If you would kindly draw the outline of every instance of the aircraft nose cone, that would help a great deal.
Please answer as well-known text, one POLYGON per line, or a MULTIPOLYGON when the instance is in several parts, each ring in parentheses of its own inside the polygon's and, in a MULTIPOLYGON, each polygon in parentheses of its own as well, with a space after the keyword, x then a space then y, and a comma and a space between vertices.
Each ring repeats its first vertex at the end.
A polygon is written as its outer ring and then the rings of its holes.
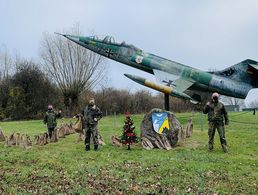
POLYGON ((63 34, 55 32, 55 34, 63 36, 68 39, 75 42, 79 42, 80 41, 80 37, 78 36, 73 35, 63 34))
POLYGON ((65 37, 73 41, 77 41, 76 42, 80 41, 80 37, 79 36, 69 35, 64 35, 65 37))

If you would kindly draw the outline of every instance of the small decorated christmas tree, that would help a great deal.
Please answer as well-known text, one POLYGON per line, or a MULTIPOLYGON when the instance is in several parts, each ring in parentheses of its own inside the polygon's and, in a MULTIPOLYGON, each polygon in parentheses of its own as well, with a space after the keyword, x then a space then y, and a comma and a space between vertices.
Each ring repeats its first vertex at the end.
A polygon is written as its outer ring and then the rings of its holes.
POLYGON ((135 130, 135 127, 132 118, 131 120, 129 113, 128 115, 127 113, 126 118, 124 122, 123 130, 123 134, 121 135, 120 139, 122 143, 128 146, 128 149, 126 150, 130 150, 130 148, 131 144, 139 142, 138 141, 138 139, 136 134, 134 130, 135 130))

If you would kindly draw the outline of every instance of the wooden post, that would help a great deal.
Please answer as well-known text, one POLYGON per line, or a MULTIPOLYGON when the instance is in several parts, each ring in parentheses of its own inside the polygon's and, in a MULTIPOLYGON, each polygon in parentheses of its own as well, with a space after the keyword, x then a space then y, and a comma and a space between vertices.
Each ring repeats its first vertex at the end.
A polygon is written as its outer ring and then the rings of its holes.
POLYGON ((203 114, 204 113, 200 112, 200 127, 203 132, 203 114))
POLYGON ((114 112, 114 128, 116 128, 116 112, 114 112))

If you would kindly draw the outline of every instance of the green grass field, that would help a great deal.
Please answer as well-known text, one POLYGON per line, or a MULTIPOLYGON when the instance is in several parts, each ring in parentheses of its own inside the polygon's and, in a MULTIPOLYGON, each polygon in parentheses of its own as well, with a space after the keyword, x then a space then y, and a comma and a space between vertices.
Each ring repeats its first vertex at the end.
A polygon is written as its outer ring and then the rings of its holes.
MULTIPOLYGON (((230 124, 227 128, 226 135, 229 146, 229 154, 222 153, 217 132, 215 139, 215 148, 213 152, 208 152, 207 147, 208 136, 207 131, 207 118, 203 115, 204 127, 201 131, 199 121, 199 112, 194 115, 194 132, 193 137, 187 139, 184 145, 168 151, 155 149, 151 151, 145 150, 139 146, 133 146, 131 151, 127 151, 126 147, 118 148, 110 145, 110 135, 121 135, 124 116, 118 116, 115 129, 113 117, 105 117, 100 121, 99 129, 107 145, 100 148, 98 152, 93 151, 85 152, 83 142, 76 143, 77 135, 70 135, 56 143, 52 143, 45 146, 35 146, 31 149, 26 150, 15 147, 5 147, 4 142, 0 143, 0 194, 30 194, 34 193, 43 194, 145 194, 183 194, 187 193, 194 194, 258 194, 257 182, 258 174, 258 115, 243 113, 229 113, 230 124)), ((46 131, 42 121, 35 120, 31 121, 0 122, 0 126, 8 136, 13 132, 27 133, 31 136, 46 131)), ((133 119, 139 135, 140 123, 144 115, 133 115, 133 119)), ((183 126, 186 126, 187 118, 191 113, 176 114, 183 126)))

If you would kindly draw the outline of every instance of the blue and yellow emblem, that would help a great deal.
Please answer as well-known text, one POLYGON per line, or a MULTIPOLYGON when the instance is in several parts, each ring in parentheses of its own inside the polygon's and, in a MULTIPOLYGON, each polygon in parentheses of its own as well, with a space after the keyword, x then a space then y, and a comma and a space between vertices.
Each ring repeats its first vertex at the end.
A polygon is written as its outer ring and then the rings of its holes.
POLYGON ((152 113, 152 119, 153 127, 154 131, 160 134, 167 134, 167 133, 169 129, 169 125, 168 116, 166 112, 162 112, 164 113, 152 113))

